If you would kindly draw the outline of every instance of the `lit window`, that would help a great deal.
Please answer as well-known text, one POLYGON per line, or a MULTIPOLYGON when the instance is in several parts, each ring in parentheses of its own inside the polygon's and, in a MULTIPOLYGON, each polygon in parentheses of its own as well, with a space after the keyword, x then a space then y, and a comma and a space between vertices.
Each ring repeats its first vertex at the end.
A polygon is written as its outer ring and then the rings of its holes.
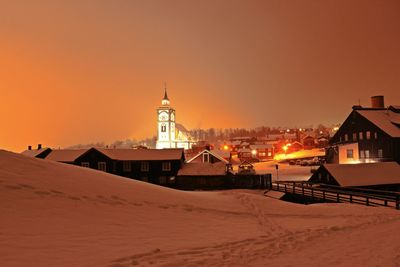
POLYGON ((377 139, 378 139, 378 133, 376 131, 374 134, 374 138, 377 139))
POLYGON ((259 156, 263 157, 267 155, 266 154, 265 152, 259 152, 259 156))
POLYGON ((150 168, 149 162, 141 162, 141 171, 144 172, 148 172, 150 168))
POLYGON ((347 149, 347 158, 353 158, 353 149, 347 149))
POLYGON ((356 141, 357 139, 357 134, 355 133, 353 133, 353 141, 356 141))
POLYGON ((272 156, 272 152, 268 152, 268 155, 269 157, 272 156))
POLYGON ((364 150, 360 150, 360 158, 365 158, 365 151, 364 150))
POLYGON ((365 158, 370 158, 370 154, 369 150, 365 150, 365 158))
POLYGON ((171 171, 171 162, 162 162, 162 171, 171 171))
POLYGON ((348 141, 348 134, 345 134, 345 141, 348 141))
POLYGON ((131 162, 129 161, 123 161, 123 171, 126 172, 131 172, 131 162))
POLYGON ((378 149, 378 158, 383 158, 383 149, 378 149))
POLYGON ((106 170, 106 162, 98 162, 98 170, 106 172, 107 168, 106 170))
POLYGON ((363 132, 359 132, 359 140, 363 140, 363 132))
POLYGON ((367 131, 366 134, 366 139, 369 140, 370 140, 371 136, 371 132, 369 131, 367 131))
POLYGON ((83 167, 89 168, 90 166, 89 162, 82 162, 81 165, 83 167))

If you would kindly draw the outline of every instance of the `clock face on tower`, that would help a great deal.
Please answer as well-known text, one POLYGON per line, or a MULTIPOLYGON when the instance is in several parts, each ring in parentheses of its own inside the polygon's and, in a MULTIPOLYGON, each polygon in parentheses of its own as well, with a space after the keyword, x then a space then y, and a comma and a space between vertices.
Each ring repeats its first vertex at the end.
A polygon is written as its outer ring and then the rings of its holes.
POLYGON ((161 113, 160 113, 159 117, 159 121, 167 121, 168 120, 168 116, 167 113, 163 112, 161 113))

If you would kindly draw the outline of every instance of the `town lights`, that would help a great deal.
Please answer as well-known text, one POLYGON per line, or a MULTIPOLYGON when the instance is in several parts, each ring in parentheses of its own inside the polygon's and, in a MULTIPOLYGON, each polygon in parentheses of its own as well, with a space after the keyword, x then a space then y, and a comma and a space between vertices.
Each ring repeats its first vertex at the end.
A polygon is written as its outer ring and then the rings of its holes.
POLYGON ((224 150, 228 150, 229 149, 228 145, 224 145, 223 148, 224 150))
POLYGON ((252 155, 254 155, 254 157, 257 153, 257 149, 256 151, 255 149, 251 151, 252 155))
POLYGON ((288 149, 288 145, 284 145, 282 148, 284 151, 286 153, 288 149))

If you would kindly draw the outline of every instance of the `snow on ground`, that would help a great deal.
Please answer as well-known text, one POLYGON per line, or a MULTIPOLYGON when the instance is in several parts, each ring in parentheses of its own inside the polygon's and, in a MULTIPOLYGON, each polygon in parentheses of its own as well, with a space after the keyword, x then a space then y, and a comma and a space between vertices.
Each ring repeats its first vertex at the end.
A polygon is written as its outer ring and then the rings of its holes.
POLYGON ((269 161, 267 162, 263 162, 253 163, 255 169, 257 174, 261 174, 270 173, 272 174, 272 180, 291 181, 295 180, 298 181, 303 181, 307 180, 311 177, 312 173, 311 172, 311 168, 317 168, 315 167, 294 165, 290 165, 287 163, 277 163, 273 161, 269 161), (277 173, 275 165, 278 164, 279 168, 277 173))
POLYGON ((400 261, 400 235, 396 234, 400 226, 399 211, 387 208, 376 208, 347 204, 320 204, 307 206, 279 201, 271 197, 264 197, 260 191, 237 190, 214 192, 186 192, 169 189, 88 169, 26 157, 0 150, 0 266, 125 266, 332 266, 397 266, 400 261))
POLYGON ((286 153, 279 153, 275 154, 274 159, 279 161, 284 160, 300 159, 318 157, 324 157, 325 155, 325 149, 315 148, 313 149, 307 149, 285 154, 286 153))

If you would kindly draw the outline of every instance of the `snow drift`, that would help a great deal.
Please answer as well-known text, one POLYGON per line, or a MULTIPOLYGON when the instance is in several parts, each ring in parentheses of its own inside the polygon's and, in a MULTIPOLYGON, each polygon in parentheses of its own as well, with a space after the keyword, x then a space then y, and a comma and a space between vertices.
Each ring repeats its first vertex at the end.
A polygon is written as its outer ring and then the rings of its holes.
POLYGON ((395 266, 400 260, 400 237, 397 233, 400 225, 400 212, 387 208, 375 208, 346 204, 322 204, 305 206, 289 203, 266 197, 259 191, 238 190, 215 192, 183 192, 128 179, 89 169, 36 159, 0 150, 0 261, 2 266, 182 266, 297 266, 301 265, 376 266, 395 266))

